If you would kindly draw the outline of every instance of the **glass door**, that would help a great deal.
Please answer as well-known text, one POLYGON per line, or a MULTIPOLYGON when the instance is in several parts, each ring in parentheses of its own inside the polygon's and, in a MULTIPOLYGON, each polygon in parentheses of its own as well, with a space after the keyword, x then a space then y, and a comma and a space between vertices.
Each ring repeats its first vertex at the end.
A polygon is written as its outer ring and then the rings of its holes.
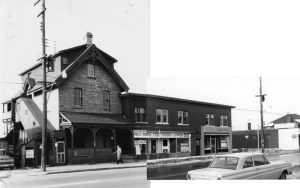
POLYGON ((216 153, 216 138, 212 137, 211 138, 211 153, 214 154, 216 153))
POLYGON ((65 142, 63 141, 59 141, 55 143, 56 147, 56 155, 57 153, 56 162, 59 163, 65 163, 65 142))
POLYGON ((151 153, 156 153, 156 140, 151 140, 151 153))

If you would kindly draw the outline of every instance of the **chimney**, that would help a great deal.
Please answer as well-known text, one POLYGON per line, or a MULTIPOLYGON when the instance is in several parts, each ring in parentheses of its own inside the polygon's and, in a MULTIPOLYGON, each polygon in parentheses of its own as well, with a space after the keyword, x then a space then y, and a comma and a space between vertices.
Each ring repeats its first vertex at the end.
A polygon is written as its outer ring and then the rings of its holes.
POLYGON ((251 128, 251 122, 249 122, 248 125, 248 129, 250 132, 251 128))
POLYGON ((93 36, 91 32, 87 32, 86 36, 87 38, 87 48, 91 46, 93 44, 92 41, 93 36))

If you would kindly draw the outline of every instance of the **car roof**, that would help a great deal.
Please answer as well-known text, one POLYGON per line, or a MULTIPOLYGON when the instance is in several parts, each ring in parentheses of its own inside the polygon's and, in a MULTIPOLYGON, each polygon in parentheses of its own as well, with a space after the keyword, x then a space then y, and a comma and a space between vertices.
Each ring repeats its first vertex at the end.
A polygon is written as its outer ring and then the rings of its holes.
POLYGON ((217 155, 214 157, 232 157, 245 158, 256 155, 263 155, 262 153, 258 152, 244 152, 242 153, 233 153, 221 155, 217 155))

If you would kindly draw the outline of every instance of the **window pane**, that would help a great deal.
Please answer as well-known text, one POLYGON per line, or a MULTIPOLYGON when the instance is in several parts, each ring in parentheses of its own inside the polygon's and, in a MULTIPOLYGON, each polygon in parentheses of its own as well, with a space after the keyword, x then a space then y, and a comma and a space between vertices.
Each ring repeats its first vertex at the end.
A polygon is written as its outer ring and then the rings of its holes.
POLYGON ((254 167, 253 166, 253 162, 251 157, 248 157, 245 161, 243 167, 244 168, 254 167))
POLYGON ((253 158, 255 166, 265 165, 268 164, 268 163, 263 156, 254 156, 253 158))

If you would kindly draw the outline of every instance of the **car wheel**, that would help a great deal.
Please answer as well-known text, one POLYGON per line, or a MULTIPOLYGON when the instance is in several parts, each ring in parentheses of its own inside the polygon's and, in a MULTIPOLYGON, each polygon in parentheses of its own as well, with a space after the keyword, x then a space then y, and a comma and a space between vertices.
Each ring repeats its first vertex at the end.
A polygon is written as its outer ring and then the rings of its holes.
POLYGON ((279 178, 280 179, 286 179, 287 177, 286 173, 284 172, 282 172, 279 178))

